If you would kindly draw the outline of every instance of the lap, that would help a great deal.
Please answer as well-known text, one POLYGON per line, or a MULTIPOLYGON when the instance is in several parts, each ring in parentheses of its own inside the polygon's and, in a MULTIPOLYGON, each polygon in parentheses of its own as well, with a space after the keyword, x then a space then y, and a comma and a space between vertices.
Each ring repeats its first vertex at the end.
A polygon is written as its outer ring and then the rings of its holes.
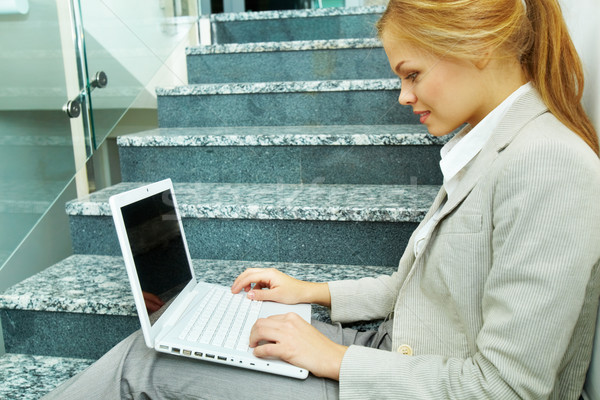
MULTIPOLYGON (((287 399, 326 399, 338 397, 338 382, 309 375, 306 381, 213 363, 179 357, 157 352, 146 346, 142 334, 138 331, 123 341, 90 367, 48 395, 48 399, 108 398, 143 399, 222 399, 237 398, 248 393, 260 393, 260 398, 287 399)), ((359 332, 313 320, 313 325, 332 340, 340 344, 349 345, 353 344, 374 347, 387 347, 388 336, 381 332, 359 332)))

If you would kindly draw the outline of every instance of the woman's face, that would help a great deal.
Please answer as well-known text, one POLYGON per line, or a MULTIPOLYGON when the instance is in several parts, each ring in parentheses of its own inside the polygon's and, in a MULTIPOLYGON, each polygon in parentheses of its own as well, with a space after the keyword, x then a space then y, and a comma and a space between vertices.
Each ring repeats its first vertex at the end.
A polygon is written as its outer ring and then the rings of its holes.
POLYGON ((486 116, 492 109, 486 101, 485 77, 481 69, 471 62, 435 56, 405 41, 396 38, 388 29, 383 31, 382 38, 383 45, 392 69, 402 81, 399 104, 411 106, 415 114, 420 115, 420 122, 426 126, 431 134, 435 136, 443 136, 453 131, 466 122, 474 126, 486 116))

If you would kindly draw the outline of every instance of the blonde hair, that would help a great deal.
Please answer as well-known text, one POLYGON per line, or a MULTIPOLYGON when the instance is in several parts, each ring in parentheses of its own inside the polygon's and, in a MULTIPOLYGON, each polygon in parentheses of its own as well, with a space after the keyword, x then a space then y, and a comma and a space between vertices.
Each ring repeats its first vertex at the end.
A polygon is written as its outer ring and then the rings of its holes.
POLYGON ((385 29, 438 56, 473 60, 492 49, 520 60, 523 71, 537 89, 548 108, 559 120, 583 139, 595 152, 599 154, 598 136, 581 103, 583 92, 584 78, 582 65, 569 34, 557 0, 389 0, 387 8, 378 22, 377 27, 380 37, 385 29))

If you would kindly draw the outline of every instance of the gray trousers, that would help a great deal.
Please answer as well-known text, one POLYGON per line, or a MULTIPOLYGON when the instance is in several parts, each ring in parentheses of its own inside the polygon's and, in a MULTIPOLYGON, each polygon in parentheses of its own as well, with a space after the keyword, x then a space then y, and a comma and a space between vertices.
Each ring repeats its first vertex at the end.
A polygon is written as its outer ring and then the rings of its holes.
MULTIPOLYGON (((77 399, 103 399, 239 399, 253 394, 263 399, 338 399, 338 382, 329 379, 319 378, 310 374, 306 380, 301 380, 213 363, 190 359, 157 352, 147 347, 142 334, 138 331, 120 343, 87 369, 72 378, 43 398, 64 400, 77 399)), ((312 321, 314 326, 333 341, 345 345, 353 344, 387 350, 391 350, 391 339, 383 327, 378 331, 361 332, 317 321, 312 321)))

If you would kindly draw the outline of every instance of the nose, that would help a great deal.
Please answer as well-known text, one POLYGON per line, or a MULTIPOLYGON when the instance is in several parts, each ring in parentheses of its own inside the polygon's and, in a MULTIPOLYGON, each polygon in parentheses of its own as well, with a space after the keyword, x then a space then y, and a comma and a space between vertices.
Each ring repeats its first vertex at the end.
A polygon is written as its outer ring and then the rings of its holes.
POLYGON ((416 103, 417 98, 410 83, 403 83, 401 87, 400 93, 399 95, 398 102, 402 105, 411 105, 416 103))

